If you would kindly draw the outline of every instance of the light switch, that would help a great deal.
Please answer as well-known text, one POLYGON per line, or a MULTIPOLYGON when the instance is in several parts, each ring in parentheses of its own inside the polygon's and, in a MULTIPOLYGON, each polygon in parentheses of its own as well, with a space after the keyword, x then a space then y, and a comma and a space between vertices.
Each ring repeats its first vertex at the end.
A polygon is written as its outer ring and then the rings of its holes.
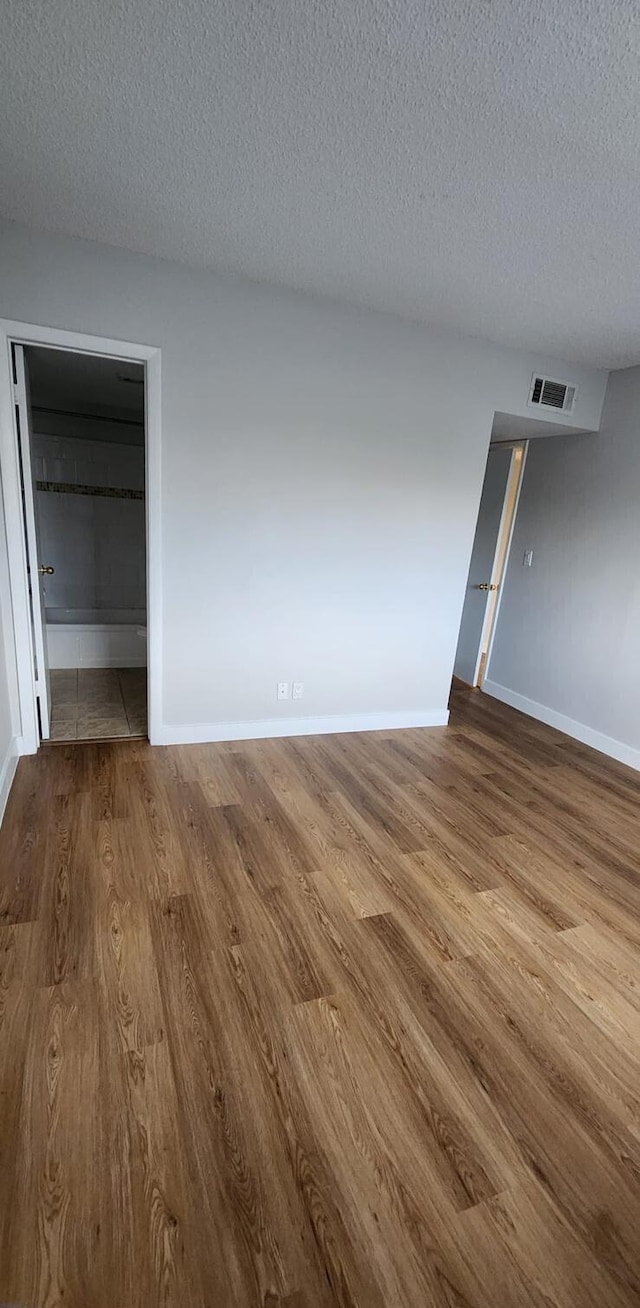
POLYGON ((525 550, 523 558, 523 566, 530 568, 532 566, 533 554, 533 549, 525 550))

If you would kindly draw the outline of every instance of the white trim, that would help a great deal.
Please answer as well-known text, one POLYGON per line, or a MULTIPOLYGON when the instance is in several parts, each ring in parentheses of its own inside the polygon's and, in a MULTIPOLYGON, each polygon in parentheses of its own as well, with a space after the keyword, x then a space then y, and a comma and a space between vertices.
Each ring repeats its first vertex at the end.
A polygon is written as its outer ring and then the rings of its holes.
POLYGON ((9 743, 8 749, 0 770, 0 825, 3 818, 7 802, 16 771, 20 752, 20 741, 14 736, 9 743))
POLYGON ((20 753, 35 753, 40 745, 34 685, 31 629, 29 609, 26 557, 22 518, 21 494, 11 366, 11 343, 38 345, 138 362, 145 364, 145 428, 146 462, 148 679, 148 706, 149 738, 152 744, 159 743, 162 719, 162 573, 161 546, 161 385, 160 350, 154 347, 0 318, 0 466, 2 477, 20 713, 20 753))
POLYGON ((317 717, 266 719, 240 722, 202 723, 179 725, 163 724, 156 743, 165 745, 203 743, 324 734, 394 730, 421 727, 447 726, 449 716, 447 709, 343 715, 330 715, 317 717))
MULTIPOLYGON (((13 624, 13 609, 8 560, 8 545, 5 525, 2 529, 2 535, 0 541, 0 624, 2 632, 9 697, 9 718, 12 735, 18 737, 21 732, 20 698, 13 624)), ((0 509, 0 517, 4 516, 0 509)), ((24 752, 19 747, 19 753, 24 752)))
POLYGON ((162 640, 163 618, 162 612, 163 578, 162 570, 161 447, 161 357, 159 349, 146 355, 145 380, 145 438, 147 562, 147 661, 148 735, 151 745, 160 743, 163 716, 162 695, 163 678, 162 671, 162 640))
POLYGON ((606 755, 636 770, 640 770, 640 749, 627 744, 598 731, 555 710, 526 697, 498 683, 485 679, 482 690, 491 696, 532 717, 537 719, 606 755))
POLYGON ((12 659, 16 669, 17 689, 16 721, 13 725, 14 733, 20 732, 22 739, 21 750, 25 753, 34 753, 38 747, 38 736, 33 649, 27 576, 26 544, 24 537, 17 432, 16 428, 10 334, 3 331, 4 324, 0 323, 3 338, 0 348, 0 463, 5 523, 14 647, 12 659))

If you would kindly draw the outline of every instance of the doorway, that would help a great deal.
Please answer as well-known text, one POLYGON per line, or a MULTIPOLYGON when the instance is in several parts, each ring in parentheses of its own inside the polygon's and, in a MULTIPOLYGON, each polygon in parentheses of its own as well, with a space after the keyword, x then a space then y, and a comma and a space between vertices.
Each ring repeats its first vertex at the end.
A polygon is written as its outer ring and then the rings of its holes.
POLYGON ((42 742, 53 739, 86 740, 138 735, 157 741, 161 733, 160 440, 160 351, 153 348, 62 330, 0 320, 0 452, 15 654, 10 713, 19 753, 34 753, 42 742))
POLYGON ((479 508, 454 666, 454 676, 473 687, 481 687, 484 680, 500 601, 500 590, 504 577, 526 457, 527 441, 494 443, 490 446, 479 508))
POLYGON ((43 347, 13 344, 12 355, 30 597, 39 734, 42 741, 94 740, 147 734, 146 675, 146 586, 144 365, 43 347))

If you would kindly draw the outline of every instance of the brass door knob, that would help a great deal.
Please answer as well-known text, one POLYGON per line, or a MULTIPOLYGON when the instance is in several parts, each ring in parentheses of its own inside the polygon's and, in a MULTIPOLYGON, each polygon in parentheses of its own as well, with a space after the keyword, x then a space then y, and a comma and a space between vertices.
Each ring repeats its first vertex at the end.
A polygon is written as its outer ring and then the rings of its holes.
POLYGON ((38 568, 39 575, 53 575, 55 570, 53 566, 47 565, 40 565, 38 568))
POLYGON ((496 591, 498 588, 497 584, 483 583, 479 583, 478 589, 482 591, 496 591))

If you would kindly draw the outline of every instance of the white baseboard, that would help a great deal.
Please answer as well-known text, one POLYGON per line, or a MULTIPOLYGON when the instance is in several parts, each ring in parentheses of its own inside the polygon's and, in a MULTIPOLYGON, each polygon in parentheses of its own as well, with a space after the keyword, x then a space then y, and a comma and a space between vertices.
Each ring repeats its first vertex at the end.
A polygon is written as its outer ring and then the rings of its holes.
POLYGON ((318 717, 293 717, 239 722, 201 723, 181 725, 163 724, 154 738, 154 743, 163 745, 201 743, 352 732, 382 731, 422 727, 447 726, 449 714, 446 709, 350 715, 330 715, 318 717))
POLYGON ((9 744, 8 748, 0 769, 0 824, 2 820, 19 759, 19 743, 17 738, 13 737, 9 744))
POLYGON ((635 769, 640 771, 640 749, 636 748, 609 736, 491 680, 485 679, 481 690, 514 708, 547 724, 589 746, 635 769))

